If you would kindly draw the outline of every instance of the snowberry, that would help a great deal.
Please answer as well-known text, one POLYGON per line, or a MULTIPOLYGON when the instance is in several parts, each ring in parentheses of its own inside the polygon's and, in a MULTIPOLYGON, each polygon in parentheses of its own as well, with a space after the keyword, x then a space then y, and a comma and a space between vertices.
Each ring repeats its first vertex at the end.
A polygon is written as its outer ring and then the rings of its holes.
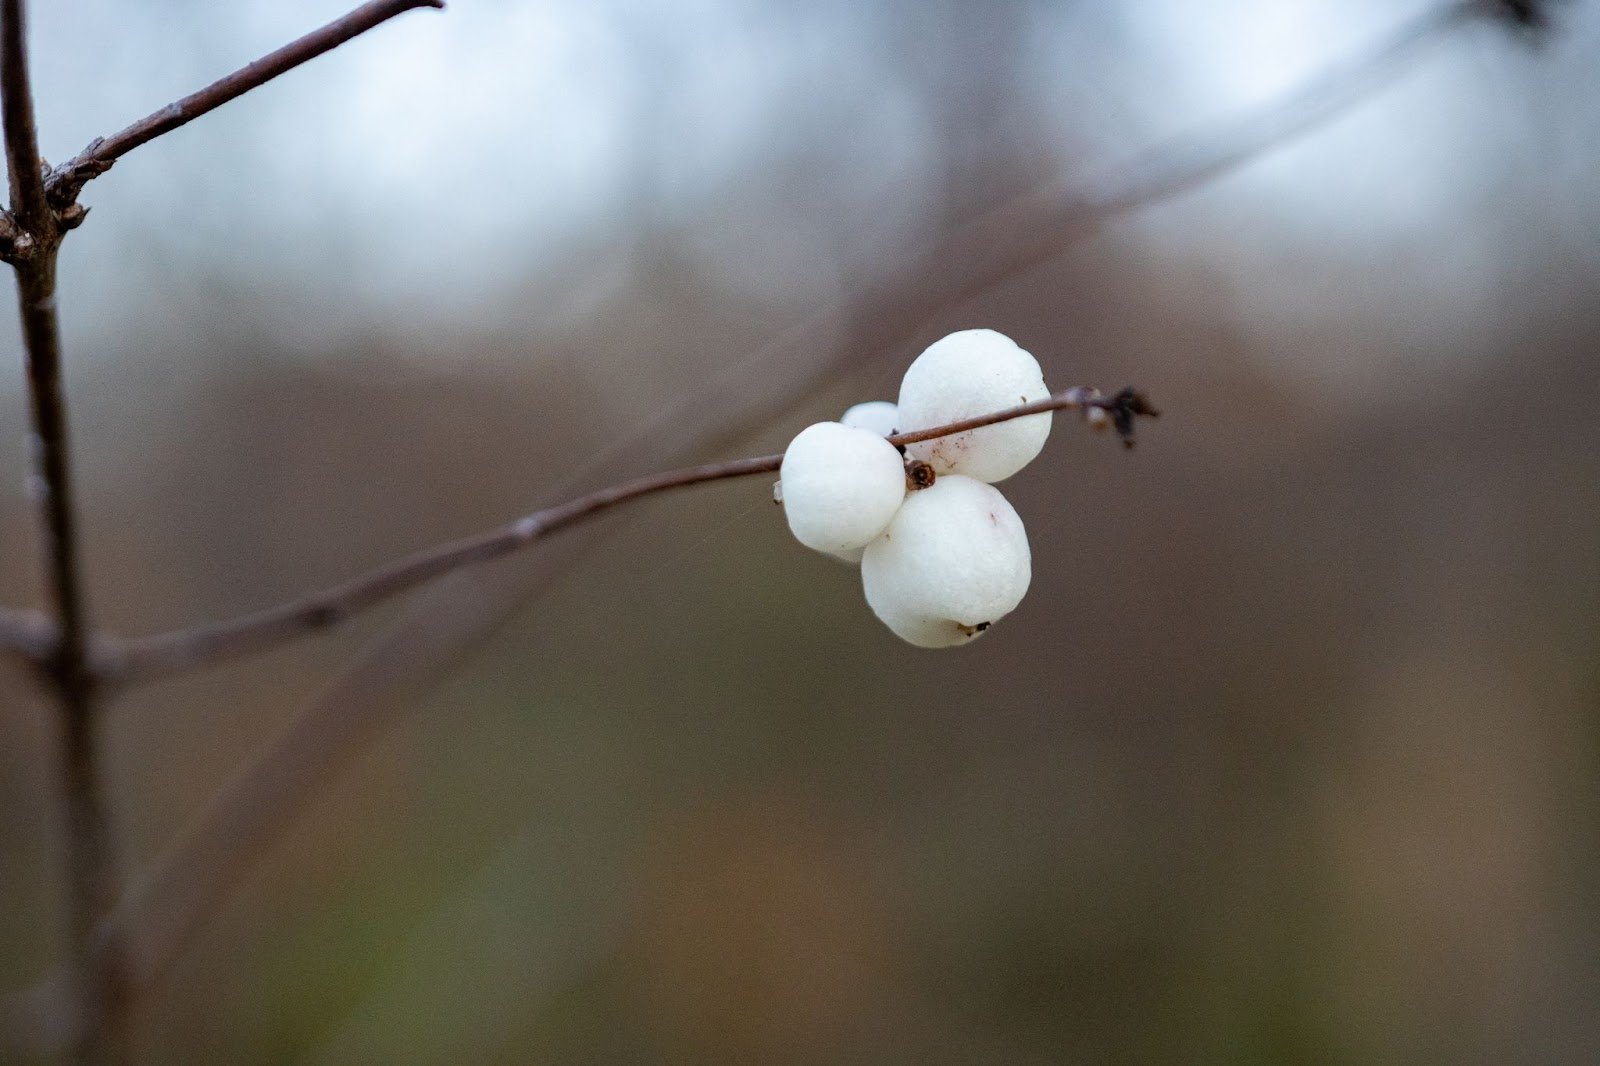
MULTIPOLYGON (((895 403, 880 400, 858 403, 847 409, 840 418, 841 424, 868 430, 884 437, 896 434, 898 425, 898 408, 895 403)), ((826 553, 850 565, 859 565, 864 553, 864 545, 842 551, 826 553)))
POLYGON ((841 553, 862 547, 884 531, 900 507, 906 492, 903 459, 896 448, 875 432, 834 422, 813 424, 795 437, 784 454, 775 495, 781 500, 791 531, 802 544, 822 552, 841 553))
POLYGON ((867 546, 862 562, 863 589, 869 606, 892 631, 914 645, 933 648, 968 642, 1019 604, 1031 581, 1031 559, 1026 534, 1019 516, 996 488, 966 476, 944 474, 929 488, 909 494, 886 531, 867 546))
MULTIPOLYGON (((927 348, 909 367, 902 381, 898 406, 900 433, 927 429, 1042 399, 1050 395, 1037 360, 1003 334, 985 328, 952 333, 927 348)), ((1042 413, 906 446, 908 455, 928 461, 940 475, 958 474, 993 483, 1015 474, 1040 452, 1050 431, 1052 414, 1042 413)))
POLYGON ((898 431, 898 408, 896 404, 886 401, 869 401, 854 405, 844 412, 840 419, 841 424, 870 430, 884 437, 892 435, 898 431))

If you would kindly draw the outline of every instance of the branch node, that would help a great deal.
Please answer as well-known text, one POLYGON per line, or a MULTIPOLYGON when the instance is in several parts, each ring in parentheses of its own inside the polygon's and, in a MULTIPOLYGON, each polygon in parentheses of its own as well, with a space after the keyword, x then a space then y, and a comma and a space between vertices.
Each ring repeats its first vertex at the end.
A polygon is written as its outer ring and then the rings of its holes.
POLYGON ((75 202, 57 210, 57 220, 59 228, 64 232, 74 230, 83 224, 89 212, 89 208, 81 204, 75 202))
POLYGON ((10 211, 0 208, 0 261, 15 264, 21 262, 31 250, 33 243, 32 239, 20 225, 10 211))

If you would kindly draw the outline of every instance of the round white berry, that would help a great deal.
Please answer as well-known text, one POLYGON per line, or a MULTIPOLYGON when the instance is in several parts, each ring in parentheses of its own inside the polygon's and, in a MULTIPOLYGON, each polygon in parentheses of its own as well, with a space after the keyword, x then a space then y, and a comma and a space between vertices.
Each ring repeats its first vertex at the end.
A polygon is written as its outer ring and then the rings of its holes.
MULTIPOLYGON (((934 427, 1043 399, 1050 395, 1037 360, 1003 334, 985 328, 952 333, 927 348, 909 367, 903 379, 898 402, 899 429, 902 433, 934 427)), ((1047 412, 906 446, 908 455, 929 462, 939 474, 955 473, 991 483, 1000 481, 1019 471, 1040 452, 1050 431, 1052 415, 1047 412)))
POLYGON ((846 410, 839 420, 844 425, 866 429, 886 437, 895 434, 898 428, 898 408, 896 404, 888 401, 867 401, 853 406, 846 410))
POLYGON ((874 432, 827 421, 806 428, 791 442, 782 460, 778 490, 791 531, 802 544, 821 552, 839 553, 862 547, 883 532, 893 518, 906 493, 903 459, 895 447, 874 432))
POLYGON ((908 495, 886 532, 867 546, 862 562, 863 589, 870 608, 893 632, 914 645, 933 648, 966 643, 1018 606, 1031 581, 1031 555, 1022 521, 997 488, 961 475, 940 476, 931 487, 908 495))

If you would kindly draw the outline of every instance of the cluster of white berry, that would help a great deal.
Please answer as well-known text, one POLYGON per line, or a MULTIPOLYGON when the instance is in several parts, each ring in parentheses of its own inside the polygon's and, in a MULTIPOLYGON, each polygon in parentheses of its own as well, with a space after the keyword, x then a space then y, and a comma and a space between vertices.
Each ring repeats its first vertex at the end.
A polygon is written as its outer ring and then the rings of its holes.
POLYGON ((1019 471, 1040 452, 1050 431, 1052 416, 1047 412, 906 445, 903 453, 885 437, 941 426, 1043 399, 1050 395, 1035 357, 998 332, 978 328, 951 334, 931 345, 907 368, 896 404, 877 401, 852 406, 838 422, 821 422, 802 431, 785 450, 776 492, 795 538, 808 547, 860 565, 866 601, 881 621, 904 640, 922 647, 946 647, 971 640, 1019 604, 1031 581, 1031 556, 1023 523, 993 484, 1019 471))

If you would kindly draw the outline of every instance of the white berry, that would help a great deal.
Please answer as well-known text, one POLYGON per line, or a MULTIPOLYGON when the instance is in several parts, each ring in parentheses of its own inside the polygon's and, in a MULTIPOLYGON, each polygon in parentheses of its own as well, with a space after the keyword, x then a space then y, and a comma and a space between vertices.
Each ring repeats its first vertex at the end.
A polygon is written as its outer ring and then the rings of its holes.
MULTIPOLYGON (((1003 334, 985 328, 952 333, 927 348, 909 367, 902 381, 898 405, 900 432, 927 429, 1046 398, 1049 394, 1038 361, 1003 334)), ((1000 481, 1019 471, 1040 452, 1050 431, 1052 416, 1047 412, 906 446, 908 455, 929 462, 940 475, 955 473, 991 483, 1000 481)))
POLYGON ((906 494, 903 459, 895 447, 873 431, 825 421, 806 428, 791 442, 782 459, 778 491, 791 531, 802 544, 822 552, 839 553, 862 547, 882 533, 894 517, 906 494))
POLYGON ((898 431, 898 408, 896 404, 888 401, 867 401, 853 406, 846 410, 840 419, 841 424, 866 429, 885 437, 892 435, 898 431))
POLYGON ((929 488, 909 494, 885 533, 868 545, 862 560, 863 589, 869 606, 892 631, 910 643, 931 649, 969 642, 1020 603, 1031 581, 1031 555, 1022 521, 998 489, 968 477, 945 474, 929 488))

